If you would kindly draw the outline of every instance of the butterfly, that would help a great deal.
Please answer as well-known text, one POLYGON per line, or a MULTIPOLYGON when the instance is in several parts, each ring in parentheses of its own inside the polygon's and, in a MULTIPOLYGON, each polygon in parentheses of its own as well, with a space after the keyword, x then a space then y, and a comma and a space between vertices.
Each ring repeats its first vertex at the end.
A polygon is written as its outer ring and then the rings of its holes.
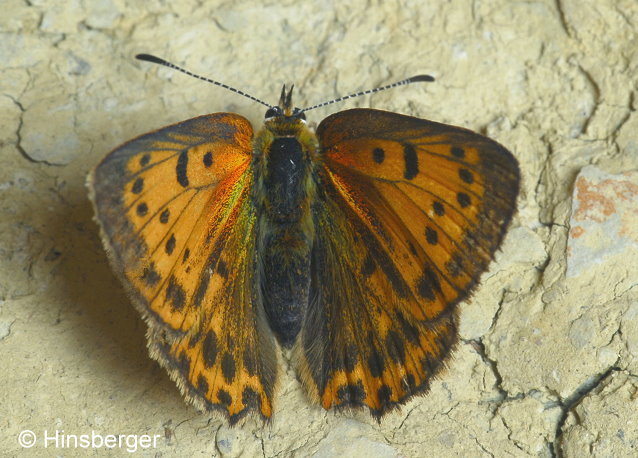
POLYGON ((304 109, 292 108, 292 90, 282 89, 279 105, 273 106, 233 88, 193 74, 152 55, 138 55, 139 59, 165 65, 240 93, 267 106, 263 128, 255 134, 249 121, 235 113, 214 113, 187 120, 135 138, 112 151, 92 171, 87 182, 106 251, 113 268, 148 327, 147 339, 150 355, 166 369, 188 401, 202 411, 221 411, 233 425, 248 415, 271 419, 278 376, 278 356, 284 350, 312 401, 326 408, 365 408, 378 420, 416 395, 426 393, 457 342, 457 304, 470 296, 498 248, 515 210, 520 178, 518 163, 511 153, 497 142, 466 129, 375 109, 350 109, 330 115, 312 132, 305 122, 305 111, 361 94, 431 78, 423 75, 304 109))

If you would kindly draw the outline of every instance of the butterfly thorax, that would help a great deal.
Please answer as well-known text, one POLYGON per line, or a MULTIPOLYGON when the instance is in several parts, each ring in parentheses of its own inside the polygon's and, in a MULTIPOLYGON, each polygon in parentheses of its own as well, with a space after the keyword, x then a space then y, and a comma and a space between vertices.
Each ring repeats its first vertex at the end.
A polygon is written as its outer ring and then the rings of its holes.
POLYGON ((298 334, 307 308, 310 284, 310 258, 314 233, 314 227, 311 209, 315 191, 313 175, 313 160, 316 156, 318 145, 315 135, 308 129, 304 121, 298 117, 282 115, 267 119, 263 128, 254 139, 255 163, 255 189, 254 196, 258 213, 258 248, 261 277, 260 281, 264 307, 271 327, 284 347, 290 347, 298 334))
POLYGON ((258 195, 263 197, 263 208, 273 222, 284 223, 294 223, 303 218, 305 209, 304 204, 312 188, 311 172, 312 162, 311 157, 316 157, 317 139, 300 118, 281 116, 267 120, 261 131, 257 133, 254 144, 255 158, 255 171, 257 175, 256 183, 259 189, 258 195))

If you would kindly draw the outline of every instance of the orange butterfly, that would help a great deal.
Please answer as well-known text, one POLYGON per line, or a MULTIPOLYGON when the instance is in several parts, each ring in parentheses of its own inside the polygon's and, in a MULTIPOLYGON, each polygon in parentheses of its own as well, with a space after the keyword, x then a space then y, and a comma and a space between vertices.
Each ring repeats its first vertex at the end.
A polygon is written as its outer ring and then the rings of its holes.
MULTIPOLYGON (((269 420, 277 378, 277 346, 292 350, 292 361, 307 392, 323 407, 366 407, 376 419, 427 389, 457 342, 456 304, 468 297, 490 262, 514 213, 519 186, 519 167, 513 156, 498 143, 465 129, 374 109, 350 109, 324 118, 314 135, 305 124, 305 111, 331 102, 304 109, 293 108, 291 91, 282 90, 279 106, 272 106, 225 85, 214 82, 268 106, 264 126, 255 136, 248 120, 234 113, 215 113, 188 120, 133 139, 108 154, 89 176, 91 196, 110 261, 149 327, 147 336, 150 354, 164 366, 189 401, 203 411, 220 410, 233 424, 251 412, 269 420)), ((154 56, 140 55, 140 59, 188 72, 154 56)), ((431 77, 419 76, 365 93, 417 81, 433 81, 431 77)))

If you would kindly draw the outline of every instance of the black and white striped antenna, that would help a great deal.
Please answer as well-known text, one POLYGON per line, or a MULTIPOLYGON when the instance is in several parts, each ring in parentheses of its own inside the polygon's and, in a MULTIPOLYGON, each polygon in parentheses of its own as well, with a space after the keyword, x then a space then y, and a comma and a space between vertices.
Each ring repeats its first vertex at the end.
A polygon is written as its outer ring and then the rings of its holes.
POLYGON ((198 75, 191 72, 154 55, 146 54, 139 54, 135 56, 137 59, 154 63, 179 71, 193 77, 213 84, 224 88, 248 98, 269 108, 273 108, 273 106, 253 96, 235 88, 209 78, 198 75))
POLYGON ((307 108, 301 109, 300 112, 305 112, 328 105, 346 100, 352 98, 374 93, 400 86, 418 82, 432 82, 435 80, 432 76, 423 74, 425 75, 418 75, 393 83, 381 87, 357 92, 349 95, 339 97, 335 99, 317 104, 307 108))
MULTIPOLYGON (((429 75, 424 74, 414 76, 394 83, 372 89, 361 91, 324 102, 302 109, 294 111, 295 115, 349 99, 378 92, 400 86, 418 82, 432 82, 436 79, 429 75)), ((235 88, 209 78, 198 75, 169 62, 164 59, 148 54, 139 54, 135 56, 137 59, 154 63, 176 70, 193 77, 213 84, 222 87, 263 105, 269 108, 275 108, 275 107, 253 96, 235 88)))

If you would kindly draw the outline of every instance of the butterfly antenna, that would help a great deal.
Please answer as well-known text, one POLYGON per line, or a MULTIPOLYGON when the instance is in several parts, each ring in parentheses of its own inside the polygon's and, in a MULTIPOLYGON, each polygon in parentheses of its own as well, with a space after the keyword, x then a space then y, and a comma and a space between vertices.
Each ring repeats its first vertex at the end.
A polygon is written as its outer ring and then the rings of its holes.
POLYGON ((245 97, 261 104, 269 108, 273 108, 271 105, 253 96, 235 88, 214 80, 195 74, 189 71, 156 56, 148 54, 139 54, 134 57, 140 60, 155 63, 181 72, 190 76, 213 84, 222 87, 245 97))
POLYGON ((429 75, 418 75, 390 84, 372 89, 358 92, 344 96, 300 110, 300 112, 304 112, 328 105, 364 95, 370 94, 378 92, 399 86, 405 85, 418 82, 432 82, 436 79, 429 75))

